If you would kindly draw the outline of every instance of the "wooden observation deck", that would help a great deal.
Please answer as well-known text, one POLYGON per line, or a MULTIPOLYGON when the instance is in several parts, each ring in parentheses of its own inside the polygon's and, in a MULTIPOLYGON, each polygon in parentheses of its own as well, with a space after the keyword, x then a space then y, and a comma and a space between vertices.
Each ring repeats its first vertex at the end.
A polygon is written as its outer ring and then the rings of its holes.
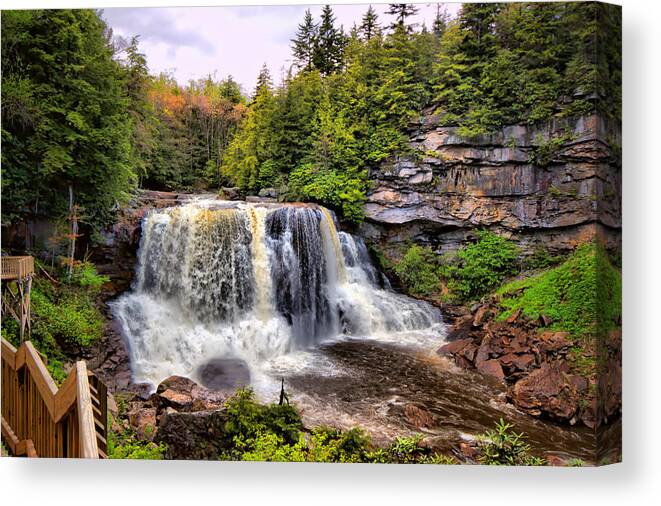
POLYGON ((19 326, 19 332, 21 343, 25 338, 27 332, 28 337, 31 331, 30 310, 30 295, 32 282, 32 278, 34 274, 34 258, 31 256, 1 256, 1 279, 2 283, 1 298, 1 309, 2 313, 8 313, 15 318, 19 326))
POLYGON ((1 256, 1 281, 9 281, 22 280, 32 276, 34 273, 34 258, 31 256, 1 256))

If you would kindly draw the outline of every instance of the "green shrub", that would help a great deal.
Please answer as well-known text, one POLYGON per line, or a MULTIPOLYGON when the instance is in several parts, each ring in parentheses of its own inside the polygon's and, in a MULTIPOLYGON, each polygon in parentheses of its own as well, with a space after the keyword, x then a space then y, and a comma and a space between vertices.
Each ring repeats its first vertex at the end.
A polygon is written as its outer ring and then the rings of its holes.
POLYGON ((432 295, 440 289, 441 273, 438 258, 430 248, 417 245, 411 245, 407 250, 401 260, 395 265, 394 270, 400 280, 408 292, 413 294, 427 296, 432 295))
POLYGON ((536 466, 545 465, 546 461, 542 458, 536 457, 530 454, 531 447, 525 443, 525 436, 521 433, 517 433, 511 430, 513 425, 504 422, 502 418, 496 425, 495 430, 489 430, 485 433, 479 436, 481 454, 479 458, 480 463, 488 465, 513 465, 536 466))
POLYGON ((226 444, 230 449, 224 457, 229 460, 240 460, 243 453, 251 453, 258 450, 255 446, 259 438, 266 434, 273 434, 276 438, 270 438, 260 442, 264 447, 258 451, 265 451, 276 442, 282 441, 278 444, 295 445, 299 440, 299 433, 303 426, 300 416, 294 407, 286 404, 280 405, 263 405, 256 402, 254 396, 254 392, 249 388, 239 390, 225 404, 227 416, 225 431, 226 444))
POLYGON ((298 167, 290 173, 288 183, 288 198, 291 200, 314 201, 341 212, 343 219, 350 223, 359 224, 364 218, 363 205, 366 199, 365 191, 366 187, 365 181, 366 175, 362 173, 353 175, 345 173, 339 173, 333 170, 321 170, 314 164, 308 163, 298 167))
POLYGON ((31 303, 33 319, 32 330, 32 339, 44 344, 50 350, 55 347, 54 343, 60 343, 64 345, 88 347, 102 337, 103 325, 102 316, 88 295, 84 293, 64 290, 59 295, 57 300, 53 300, 38 289, 34 289, 31 295, 31 303))
POLYGON ((563 264, 535 276, 506 284, 496 293, 501 299, 500 303, 504 310, 499 317, 502 321, 520 308, 525 316, 536 320, 542 313, 554 320, 551 328, 567 331, 577 338, 597 332, 601 333, 615 326, 621 314, 621 273, 611 265, 603 248, 595 243, 580 245, 576 250, 563 264))
POLYGON ((514 243, 489 231, 478 231, 478 240, 457 252, 455 262, 447 264, 443 269, 443 273, 448 279, 448 288, 461 299, 470 300, 481 297, 501 284, 506 277, 515 273, 517 269, 517 263, 518 249, 514 243))
POLYGON ((93 293, 97 291, 104 284, 109 282, 109 277, 103 275, 99 275, 93 263, 87 261, 75 263, 73 270, 71 280, 74 283, 88 290, 93 293))
POLYGON ((552 255, 546 248, 538 247, 534 249, 532 254, 525 258, 523 264, 523 268, 532 270, 539 269, 543 269, 557 265, 563 261, 563 255, 552 255))
POLYGON ((529 157, 528 162, 539 167, 546 167, 551 164, 554 158, 557 157, 567 143, 573 141, 575 136, 571 133, 570 133, 557 136, 545 141, 540 134, 537 135, 529 157))

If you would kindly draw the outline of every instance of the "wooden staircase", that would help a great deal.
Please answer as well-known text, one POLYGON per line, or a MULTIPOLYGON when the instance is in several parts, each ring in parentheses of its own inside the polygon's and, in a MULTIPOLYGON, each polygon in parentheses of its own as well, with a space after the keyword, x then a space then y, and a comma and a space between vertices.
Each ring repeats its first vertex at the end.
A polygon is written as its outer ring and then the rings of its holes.
POLYGON ((107 390, 105 385, 87 369, 84 361, 78 361, 58 390, 33 344, 27 340, 17 349, 2 338, 0 357, 1 361, 2 440, 14 456, 47 457, 106 458, 108 426, 107 413, 107 390))

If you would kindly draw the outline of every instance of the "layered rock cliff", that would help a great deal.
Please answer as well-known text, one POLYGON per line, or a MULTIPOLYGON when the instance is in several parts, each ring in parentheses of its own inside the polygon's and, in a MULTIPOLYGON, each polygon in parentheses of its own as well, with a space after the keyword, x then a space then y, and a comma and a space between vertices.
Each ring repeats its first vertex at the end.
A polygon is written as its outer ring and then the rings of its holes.
POLYGON ((366 221, 362 227, 362 234, 387 248, 407 240, 432 245, 439 253, 453 250, 472 237, 476 229, 487 228, 518 241, 524 252, 531 252, 540 245, 554 251, 568 250, 602 231, 612 248, 618 245, 621 227, 621 172, 619 158, 620 126, 611 124, 596 116, 557 120, 538 126, 510 126, 492 135, 469 138, 459 136, 455 127, 438 127, 438 117, 429 114, 412 127, 410 145, 413 154, 388 161, 370 175, 373 185, 365 204, 366 221))

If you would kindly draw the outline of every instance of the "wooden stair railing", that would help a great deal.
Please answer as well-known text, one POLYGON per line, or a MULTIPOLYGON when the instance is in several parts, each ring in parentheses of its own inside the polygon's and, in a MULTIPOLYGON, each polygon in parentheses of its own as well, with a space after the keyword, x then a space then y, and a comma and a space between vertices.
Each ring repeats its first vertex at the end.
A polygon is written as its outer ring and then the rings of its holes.
POLYGON ((2 415, 2 436, 13 455, 25 454, 29 456, 56 457, 104 458, 107 451, 107 391, 102 382, 88 372, 84 361, 78 361, 58 390, 33 344, 27 340, 17 350, 3 338, 1 345, 2 415))

